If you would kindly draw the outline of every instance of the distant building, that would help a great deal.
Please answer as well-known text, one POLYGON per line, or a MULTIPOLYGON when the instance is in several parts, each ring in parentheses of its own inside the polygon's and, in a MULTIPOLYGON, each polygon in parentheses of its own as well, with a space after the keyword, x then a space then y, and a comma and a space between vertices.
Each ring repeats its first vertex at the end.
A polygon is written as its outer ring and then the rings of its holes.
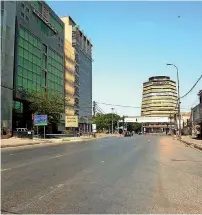
POLYGON ((188 125, 188 121, 189 121, 191 116, 191 112, 182 112, 181 114, 181 118, 183 122, 183 127, 186 127, 188 125))
POLYGON ((143 90, 142 101, 141 114, 142 116, 161 117, 167 117, 174 116, 175 113, 176 115, 177 109, 177 100, 176 85, 175 81, 169 79, 171 78, 167 76, 153 76, 155 77, 150 77, 148 81, 143 83, 143 90))
POLYGON ((191 134, 191 112, 183 112, 181 113, 182 127, 181 125, 182 130, 182 134, 186 135, 191 134))
POLYGON ((202 90, 200 90, 198 94, 199 98, 199 104, 197 105, 193 108, 192 109, 192 114, 191 112, 192 118, 192 134, 195 135, 200 136, 202 139, 202 90))
POLYGON ((124 122, 127 124, 128 123, 135 122, 140 123, 142 124, 142 128, 143 132, 150 133, 164 133, 168 132, 168 130, 174 127, 174 125, 169 117, 156 117, 138 116, 127 116, 124 118, 124 122))
POLYGON ((74 101, 75 114, 78 115, 80 128, 81 130, 86 131, 91 129, 92 111, 92 45, 90 41, 84 33, 84 32, 80 30, 79 26, 73 21, 71 17, 67 16, 60 19, 65 23, 65 28, 66 28, 65 32, 69 41, 71 42, 75 50, 75 103, 74 101))

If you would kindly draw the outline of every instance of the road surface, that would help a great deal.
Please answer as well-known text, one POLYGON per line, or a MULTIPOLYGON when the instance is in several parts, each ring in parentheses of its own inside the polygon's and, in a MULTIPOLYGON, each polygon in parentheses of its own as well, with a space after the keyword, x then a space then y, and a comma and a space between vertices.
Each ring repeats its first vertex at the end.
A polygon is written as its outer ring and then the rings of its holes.
POLYGON ((69 213, 95 213, 103 214, 106 213, 202 213, 202 153, 196 150, 185 146, 170 137, 144 136, 136 136, 123 138, 125 137, 108 138, 81 143, 66 144, 42 147, 32 147, 13 149, 3 149, 1 154, 2 158, 2 167, 1 171, 2 181, 1 194, 2 204, 2 213, 69 213))

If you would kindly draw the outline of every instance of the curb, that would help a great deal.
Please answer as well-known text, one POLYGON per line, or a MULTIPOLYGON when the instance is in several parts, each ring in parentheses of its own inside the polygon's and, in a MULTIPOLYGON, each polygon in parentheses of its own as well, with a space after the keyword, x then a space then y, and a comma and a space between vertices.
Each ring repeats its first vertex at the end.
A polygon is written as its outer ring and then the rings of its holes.
MULTIPOLYGON (((23 144, 9 145, 10 144, 6 145, 2 145, 1 143, 1 148, 6 148, 15 147, 26 146, 37 145, 45 143, 50 144, 52 143, 55 144, 61 143, 62 144, 74 142, 84 142, 89 141, 96 140, 104 138, 108 138, 105 136, 104 137, 100 137, 88 139, 72 140, 67 140, 63 139, 59 141, 47 141, 35 142, 23 144)), ((115 136, 110 136, 113 137, 115 136)))
POLYGON ((184 143, 189 146, 192 147, 196 148, 202 151, 202 145, 200 145, 193 143, 188 142, 184 140, 178 139, 179 141, 184 143))
POLYGON ((41 142, 35 142, 31 143, 22 144, 10 145, 1 145, 1 148, 5 148, 14 147, 26 146, 30 145, 34 145, 41 144, 41 142))

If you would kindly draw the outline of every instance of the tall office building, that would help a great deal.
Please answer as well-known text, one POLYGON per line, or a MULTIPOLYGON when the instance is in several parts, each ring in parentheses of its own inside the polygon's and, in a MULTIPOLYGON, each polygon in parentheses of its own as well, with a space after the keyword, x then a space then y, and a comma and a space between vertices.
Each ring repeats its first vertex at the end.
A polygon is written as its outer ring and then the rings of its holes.
POLYGON ((164 117, 169 117, 174 115, 177 111, 177 99, 176 86, 176 82, 171 80, 170 81, 170 77, 164 76, 153 76, 155 77, 150 77, 148 81, 144 83, 143 84, 143 89, 142 104, 141 115, 143 116, 164 117))
POLYGON ((65 24, 65 31, 69 32, 66 32, 67 38, 72 44, 75 50, 75 105, 74 103, 75 109, 75 114, 79 116, 79 120, 80 128, 83 130, 90 130, 91 126, 90 126, 92 118, 92 45, 90 41, 87 37, 80 29, 78 25, 73 21, 71 17, 67 16, 68 17, 62 17, 61 19, 65 24))
POLYGON ((66 101, 65 106, 65 115, 72 116, 74 115, 78 108, 78 105, 75 105, 75 90, 76 78, 75 69, 76 65, 75 58, 75 50, 72 44, 72 27, 73 26, 69 25, 69 21, 70 21, 68 17, 64 17, 60 19, 64 22, 65 30, 64 29, 65 34, 65 56, 64 61, 65 59, 65 68, 64 73, 65 77, 64 84, 66 101))
POLYGON ((14 56, 14 52, 15 32, 15 28, 16 6, 16 2, 14 1, 1 1, 1 130, 2 128, 1 133, 2 135, 6 135, 8 131, 8 130, 12 130, 12 112, 13 92, 13 78, 14 56))
POLYGON ((43 1, 18 1, 17 3, 16 18, 16 26, 15 49, 14 83, 14 106, 21 114, 14 115, 14 126, 23 127, 27 126, 28 128, 32 126, 32 120, 30 112, 28 110, 28 103, 24 100, 20 90, 40 90, 48 93, 53 92, 57 92, 64 96, 64 24, 49 6, 43 1))

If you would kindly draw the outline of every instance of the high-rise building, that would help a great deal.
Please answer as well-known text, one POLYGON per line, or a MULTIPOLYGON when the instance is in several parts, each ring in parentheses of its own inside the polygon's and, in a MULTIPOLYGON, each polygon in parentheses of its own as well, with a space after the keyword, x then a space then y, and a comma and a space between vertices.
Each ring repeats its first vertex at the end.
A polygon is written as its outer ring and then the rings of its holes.
POLYGON ((75 103, 74 97, 75 91, 74 85, 75 83, 75 56, 74 49, 69 41, 65 39, 65 68, 64 72, 65 72, 64 76, 65 78, 64 82, 65 92, 65 114, 71 116, 75 115, 74 103, 75 103))
POLYGON ((16 6, 16 2, 14 1, 1 1, 1 130, 2 128, 1 133, 2 135, 7 134, 8 130, 12 131, 12 112, 13 92, 13 78, 14 56, 14 52, 15 32, 15 28, 16 6))
POLYGON ((91 126, 90 126, 92 118, 92 45, 90 41, 84 33, 80 29, 78 25, 73 21, 71 17, 67 16, 60 19, 65 23, 65 33, 67 36, 66 38, 68 39, 74 48, 75 52, 75 85, 74 83, 75 90, 74 99, 75 101, 74 106, 75 110, 75 114, 79 116, 79 122, 81 130, 90 130, 91 126))
POLYGON ((75 115, 76 108, 75 105, 75 81, 76 77, 75 70, 75 50, 72 44, 72 27, 73 26, 69 25, 69 21, 70 21, 68 17, 64 17, 60 19, 64 22, 65 30, 64 29, 65 34, 65 59, 64 57, 65 63, 65 68, 64 72, 65 78, 64 82, 65 94, 65 99, 66 97, 65 104, 65 115, 71 116, 75 115))
POLYGON ((170 79, 170 77, 164 76, 153 76, 155 77, 150 77, 148 81, 143 83, 143 90, 141 116, 164 117, 169 117, 174 115, 177 111, 177 99, 176 86, 176 82, 170 79))
POLYGON ((64 24, 51 8, 43 1, 17 1, 16 20, 15 54, 14 79, 14 107, 22 111, 22 117, 18 119, 19 114, 13 121, 16 122, 14 126, 26 127, 32 127, 32 122, 31 115, 28 110, 28 104, 23 98, 21 93, 18 93, 22 90, 40 90, 48 93, 51 92, 57 92, 64 96, 64 24))

